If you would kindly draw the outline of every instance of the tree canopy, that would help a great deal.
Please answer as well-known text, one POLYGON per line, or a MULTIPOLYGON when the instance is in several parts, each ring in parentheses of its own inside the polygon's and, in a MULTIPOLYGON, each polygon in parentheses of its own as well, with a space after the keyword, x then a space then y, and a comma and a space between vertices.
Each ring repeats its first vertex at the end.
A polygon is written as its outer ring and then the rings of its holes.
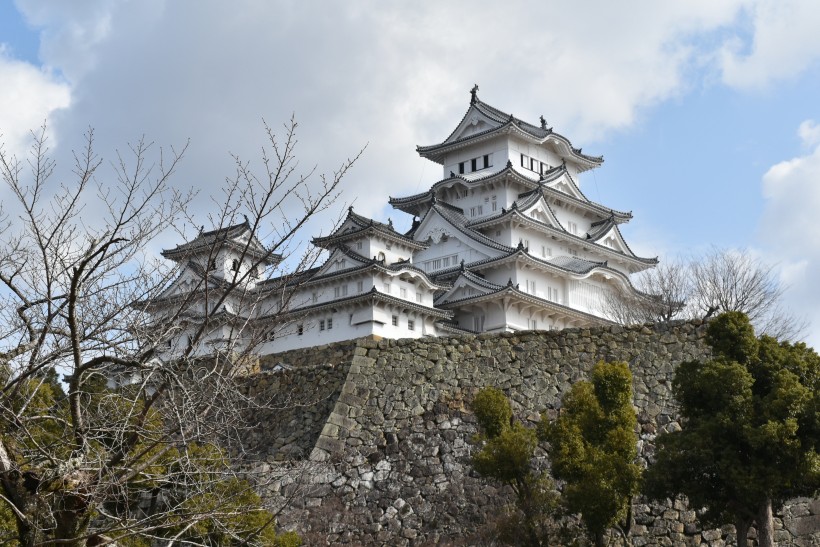
POLYGON ((561 412, 557 420, 551 424, 543 418, 539 428, 541 436, 550 442, 550 456, 554 478, 565 481, 562 497, 570 513, 580 513, 582 521, 597 545, 603 545, 603 535, 607 529, 628 521, 632 498, 639 490, 641 469, 637 462, 637 420, 632 404, 632 376, 626 363, 601 363, 594 367, 590 380, 575 383, 563 399, 561 412))
POLYGON ((716 317, 708 326, 707 341, 713 350, 714 359, 682 363, 677 369, 673 383, 673 392, 681 407, 682 430, 659 436, 656 458, 647 475, 647 492, 658 499, 681 493, 688 497, 692 506, 707 509, 700 517, 705 523, 717 525, 733 521, 739 538, 745 538, 752 522, 757 521, 760 546, 772 545, 772 508, 792 497, 815 494, 820 486, 820 357, 803 343, 780 342, 769 336, 756 337, 748 317, 739 312, 729 312, 716 317))

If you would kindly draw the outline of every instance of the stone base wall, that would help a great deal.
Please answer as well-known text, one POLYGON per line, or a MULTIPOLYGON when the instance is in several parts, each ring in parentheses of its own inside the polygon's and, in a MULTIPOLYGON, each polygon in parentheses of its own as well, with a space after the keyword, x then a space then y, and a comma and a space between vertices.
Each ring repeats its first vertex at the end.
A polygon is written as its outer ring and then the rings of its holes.
MULTIPOLYGON (((534 426, 543 410, 553 417, 565 392, 600 360, 629 362, 632 371, 640 431, 639 451, 644 460, 653 453, 656 434, 679 429, 675 404, 670 392, 675 367, 682 361, 707 358, 710 352, 703 341, 705 326, 698 322, 653 326, 619 327, 407 340, 357 340, 347 363, 303 366, 254 380, 257 395, 282 390, 307 394, 317 385, 326 386, 310 418, 294 418, 283 409, 289 420, 272 417, 257 439, 257 446, 273 447, 261 454, 271 462, 286 456, 288 445, 298 445, 302 452, 311 444, 311 486, 279 516, 280 526, 299 530, 312 544, 419 545, 486 545, 493 525, 511 499, 509 491, 476 475, 470 463, 477 426, 467 404, 479 389, 495 385, 509 395, 517 418, 534 426), (305 426, 311 434, 298 433, 305 426)), ((693 512, 680 499, 665 505, 635 504, 631 537, 634 545, 707 545, 718 547, 734 542, 732 526, 714 530, 700 530, 693 512)), ((801 500, 788 506, 777 521, 777 539, 780 545, 820 545, 820 503, 816 500, 801 500)), ((296 485, 286 485, 269 494, 276 498, 286 497, 296 485)), ((317 355, 340 350, 328 345, 317 355)))

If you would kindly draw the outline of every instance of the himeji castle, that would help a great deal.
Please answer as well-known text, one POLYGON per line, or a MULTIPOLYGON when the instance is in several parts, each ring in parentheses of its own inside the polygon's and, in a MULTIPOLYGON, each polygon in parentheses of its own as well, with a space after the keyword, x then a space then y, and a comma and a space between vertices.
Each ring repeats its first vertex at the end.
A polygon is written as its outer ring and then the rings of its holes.
MULTIPOLYGON (((257 352, 266 354, 367 336, 402 338, 448 334, 560 329, 609 323, 607 304, 615 293, 634 291, 628 276, 656 265, 657 259, 637 257, 626 243, 618 226, 631 220, 632 215, 589 200, 579 188, 580 174, 600 166, 604 158, 587 155, 540 119, 539 125, 527 123, 480 100, 477 86, 471 90, 469 108, 450 135, 440 143, 416 148, 420 156, 442 166, 442 178, 421 194, 388 199, 394 208, 413 216, 412 229, 400 234, 391 223, 378 222, 350 211, 334 233, 311 241, 328 252, 321 266, 290 276, 265 279, 249 269, 276 263, 281 258, 266 252, 246 223, 200 234, 197 238, 162 254, 184 266, 179 277, 150 308, 158 315, 196 283, 200 292, 204 284, 214 290, 247 271, 241 290, 223 303, 225 320, 214 323, 198 353, 207 353, 221 344, 240 343, 243 337, 262 337, 257 352)), ((168 347, 171 353, 184 347, 196 322, 196 313, 189 312, 168 347)))

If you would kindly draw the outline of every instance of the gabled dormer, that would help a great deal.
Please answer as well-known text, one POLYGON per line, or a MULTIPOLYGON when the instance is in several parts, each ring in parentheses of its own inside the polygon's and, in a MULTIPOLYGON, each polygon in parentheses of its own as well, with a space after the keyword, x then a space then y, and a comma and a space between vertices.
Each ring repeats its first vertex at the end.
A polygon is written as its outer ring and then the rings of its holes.
POLYGON ((243 279, 252 284, 261 276, 267 267, 277 265, 282 259, 282 255, 271 252, 252 232, 247 216, 243 223, 229 226, 207 232, 201 231, 192 241, 179 245, 172 249, 162 251, 162 256, 180 263, 197 266, 209 276, 224 280, 243 279))
POLYGON ((474 86, 471 92, 470 106, 460 122, 445 140, 437 144, 417 147, 417 152, 423 157, 444 166, 444 177, 450 172, 458 174, 466 174, 482 169, 501 169, 508 161, 524 173, 533 172, 538 177, 562 162, 566 162, 571 172, 578 173, 597 167, 603 162, 603 158, 583 154, 580 148, 575 148, 567 138, 553 131, 542 115, 539 125, 531 124, 481 101, 477 96, 478 86, 474 86))
POLYGON ((330 250, 343 245, 358 254, 366 258, 372 258, 390 264, 402 261, 411 261, 414 252, 427 248, 427 243, 417 241, 398 232, 394 228, 391 220, 387 223, 381 223, 365 217, 354 212, 351 206, 346 217, 339 227, 331 234, 327 236, 314 238, 311 242, 316 246, 330 250))

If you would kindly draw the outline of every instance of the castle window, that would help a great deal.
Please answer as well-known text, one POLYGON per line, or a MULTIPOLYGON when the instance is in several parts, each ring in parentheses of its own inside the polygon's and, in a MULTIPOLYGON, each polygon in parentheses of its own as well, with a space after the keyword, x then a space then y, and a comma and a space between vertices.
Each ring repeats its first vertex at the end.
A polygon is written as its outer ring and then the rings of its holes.
POLYGON ((320 331, 324 331, 325 329, 325 322, 324 320, 320 320, 319 325, 319 329, 320 331))
POLYGON ((357 292, 361 293, 362 291, 363 293, 363 281, 358 281, 357 284, 357 292))
POLYGON ((400 288, 400 297, 402 298, 406 298, 407 296, 407 292, 406 288, 400 288))
POLYGON ((216 270, 217 267, 215 258, 210 261, 209 268, 209 270, 216 270))
POLYGON ((231 270, 234 271, 238 271, 239 269, 239 261, 235 259, 233 259, 231 265, 231 270))
POLYGON ((464 174, 465 172, 465 162, 460 162, 459 165, 459 174, 464 174))
POLYGON ((535 319, 529 319, 528 322, 528 328, 531 330, 537 330, 538 325, 537 324, 537 320, 535 319))
POLYGON ((483 168, 487 168, 490 167, 490 162, 489 155, 484 155, 483 158, 483 168))
POLYGON ((391 290, 391 285, 388 283, 384 283, 383 286, 383 292, 387 294, 390 294, 391 290))
POLYGON ((501 230, 496 230, 496 234, 495 232, 496 237, 502 236, 501 235, 501 230))
POLYGON ((473 172, 477 170, 477 158, 473 158, 471 161, 471 171, 473 172))
POLYGON ((567 226, 568 232, 572 233, 577 235, 578 227, 577 228, 577 223, 570 221, 568 221, 567 226))
POLYGON ((316 303, 318 299, 318 295, 317 292, 313 292, 312 295, 312 302, 315 303, 316 303))
POLYGON ((304 332, 304 330, 303 323, 302 325, 301 323, 297 325, 297 334, 298 336, 302 336, 304 332))
POLYGON ((327 329, 330 330, 333 328, 333 320, 332 318, 328 318, 327 321, 327 329))
POLYGON ((416 301, 417 303, 421 303, 422 301, 422 293, 418 292, 416 292, 416 301))
POLYGON ((363 246, 363 242, 361 241, 357 241, 357 248, 358 250, 362 250, 363 246))
POLYGON ((414 320, 411 320, 409 318, 407 324, 408 330, 413 331, 414 329, 414 320))
POLYGON ((533 159, 530 160, 530 170, 534 171, 538 171, 537 170, 538 161, 533 158, 533 159))
POLYGON ((250 277, 255 279, 259 277, 259 271, 258 267, 254 266, 250 271, 250 277))
POLYGON ((398 326, 398 316, 396 315, 392 315, 391 321, 393 326, 398 326))
POLYGON ((473 330, 481 333, 484 329, 485 318, 484 314, 479 316, 473 316, 473 330))
POLYGON ((569 248, 568 251, 569 255, 577 257, 578 255, 578 251, 575 249, 569 248))
POLYGON ((345 296, 348 294, 348 288, 346 284, 340 286, 334 287, 334 297, 337 298, 345 296))
POLYGON ((529 168, 528 167, 529 163, 529 159, 526 155, 522 154, 521 155, 521 167, 529 168))
POLYGON ((491 209, 492 211, 496 211, 497 209, 497 196, 493 195, 491 199, 492 199, 491 209))

